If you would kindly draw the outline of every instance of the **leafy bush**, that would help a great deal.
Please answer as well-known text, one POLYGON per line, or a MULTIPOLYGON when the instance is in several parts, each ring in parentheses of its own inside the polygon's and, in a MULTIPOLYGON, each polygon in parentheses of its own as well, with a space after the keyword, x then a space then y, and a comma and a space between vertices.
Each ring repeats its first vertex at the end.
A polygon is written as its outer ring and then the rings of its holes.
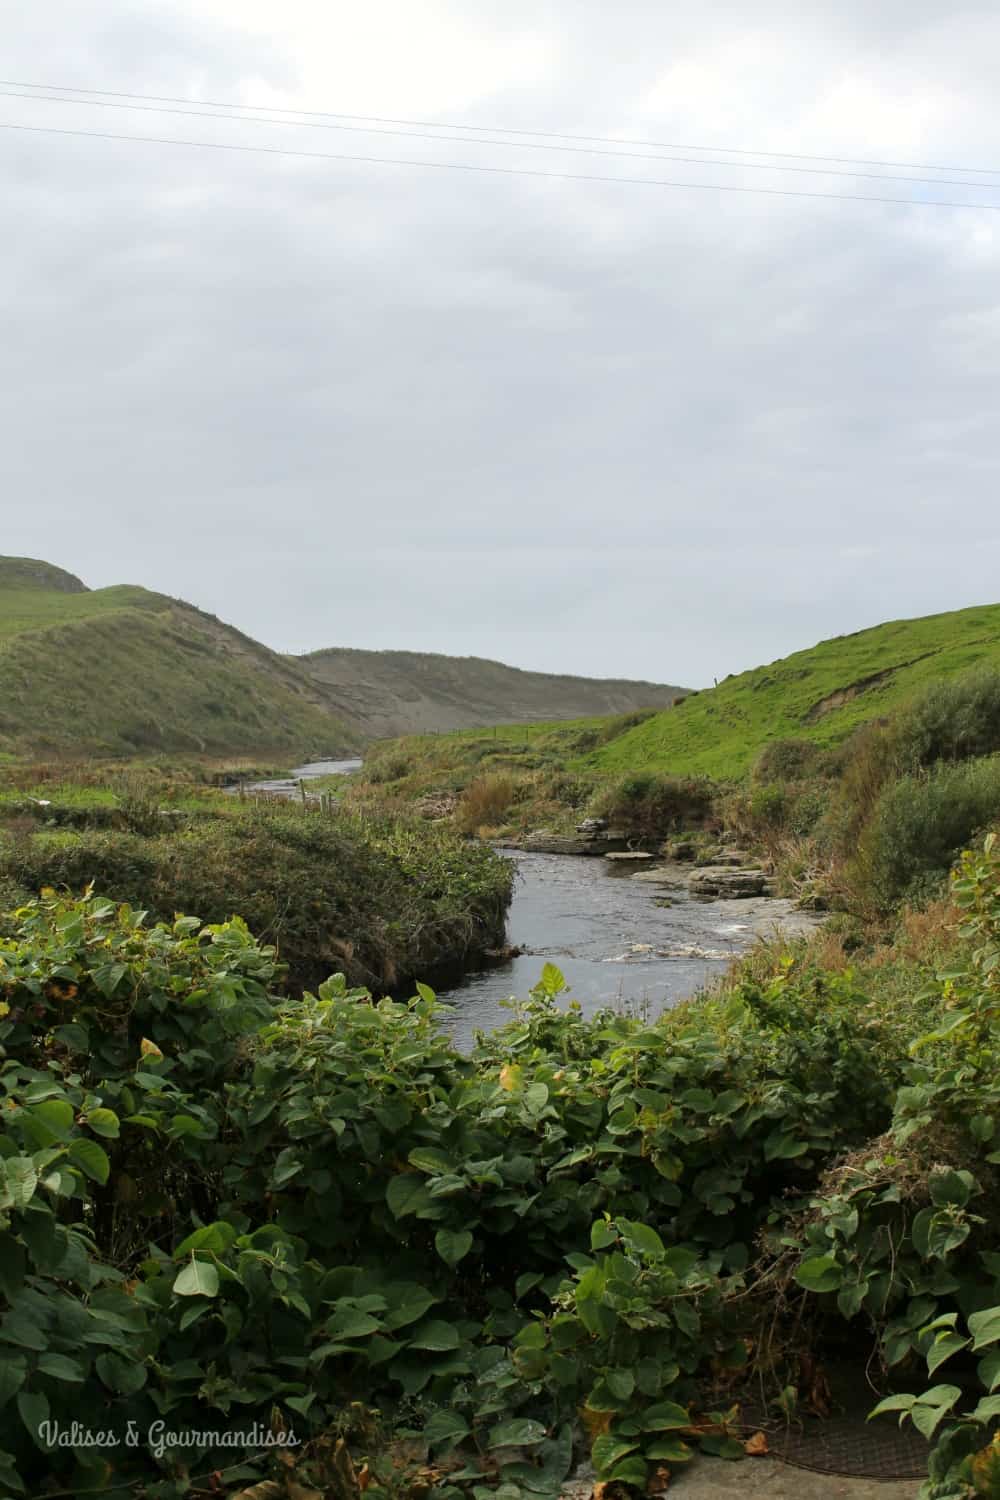
POLYGON ((930 1377, 951 1361, 965 1388, 979 1386, 980 1398, 951 1383, 881 1401, 875 1412, 899 1412, 930 1438, 949 1419, 931 1463, 931 1476, 921 1493, 928 1500, 994 1493, 976 1486, 997 1459, 986 1439, 1000 1412, 1000 1356, 994 1347, 1000 1339, 1000 1210, 1000 1050, 997 1023, 1000 1018, 1000 857, 991 836, 982 854, 965 854, 951 886, 961 912, 968 957, 943 980, 943 1010, 934 1029, 913 1043, 903 1085, 897 1089, 891 1130, 831 1171, 805 1223, 797 1280, 812 1291, 835 1298, 838 1315, 849 1320, 865 1315, 877 1332, 885 1366, 917 1372, 917 1360, 925 1362, 930 1377), (956 1418, 959 1402, 974 1409, 956 1418))
POLYGON ((772 740, 758 756, 752 771, 752 780, 762 784, 800 781, 816 775, 822 775, 827 772, 832 758, 830 752, 815 742, 791 738, 772 740))
POLYGON ((955 678, 945 678, 935 682, 899 716, 893 732, 900 764, 907 768, 928 767, 943 760, 951 762, 986 756, 1000 750, 1000 671, 981 667, 955 678))
POLYGON ((977 832, 984 831, 1000 816, 1000 756, 938 767, 929 772, 903 778, 891 784, 881 795, 862 838, 854 871, 854 880, 881 910, 889 910, 905 896, 926 896, 942 886, 957 854, 977 832))
POLYGON ((59 846, 22 838, 0 849, 0 875, 30 894, 50 885, 78 892, 91 881, 113 897, 167 920, 178 910, 194 910, 216 923, 240 911, 258 934, 279 947, 293 989, 316 985, 334 969, 377 987, 390 987, 439 961, 460 962, 466 955, 501 942, 512 885, 512 867, 488 848, 464 844, 447 830, 382 818, 354 818, 289 808, 244 811, 149 836, 119 831, 87 832, 59 846))
POLYGON ((592 805, 593 812, 606 818, 629 837, 639 839, 658 839, 687 828, 704 826, 712 818, 714 806, 714 789, 708 780, 684 779, 648 773, 626 775, 597 794, 592 805))
MULTIPOLYGON (((648 1026, 628 1017, 558 1009, 563 979, 551 966, 507 1026, 459 1055, 440 1031, 433 992, 377 1003, 338 974, 298 1000, 276 996, 277 958, 237 920, 203 927, 192 917, 159 924, 93 895, 76 902, 48 893, 0 921, 0 1400, 5 1415, 0 1487, 9 1494, 155 1479, 158 1465, 143 1448, 54 1450, 39 1427, 48 1419, 121 1434, 129 1422, 224 1435, 291 1423, 311 1444, 298 1461, 311 1474, 336 1432, 374 1411, 385 1432, 402 1427, 455 1466, 439 1500, 503 1483, 506 1495, 556 1496, 584 1434, 600 1479, 643 1490, 656 1468, 684 1463, 696 1448, 737 1456, 743 1446, 731 1399, 746 1378, 747 1349, 781 1348, 760 1334, 783 1318, 789 1347, 866 1325, 891 1369, 977 1360, 984 1405, 947 1387, 892 1399, 926 1431, 937 1431, 955 1407, 971 1411, 938 1445, 936 1473, 984 1465, 981 1423, 999 1386, 1000 1224, 1000 857, 992 846, 964 860, 953 891, 964 920, 963 959, 927 999, 877 1006, 856 976, 792 958, 648 1026)), ((398 1492, 371 1436, 362 1436, 376 1500, 398 1492)), ((154 1494, 172 1500, 189 1488, 183 1467, 166 1454, 154 1494)), ((209 1441, 184 1464, 219 1462, 209 1441)))
POLYGON ((692 1445, 733 1452, 731 1423, 705 1393, 726 1369, 734 1379, 745 1359, 743 1289, 761 1227, 812 1187, 825 1163, 888 1123, 887 1081, 899 1064, 894 1041, 849 982, 786 969, 776 979, 648 1027, 623 1017, 556 1010, 562 977, 552 968, 509 1026, 462 1057, 438 1031, 433 994, 374 1004, 339 975, 302 1000, 275 1001, 275 956, 236 921, 203 928, 191 917, 150 928, 139 913, 93 897, 74 903, 50 894, 11 915, 0 948, 0 1084, 8 1104, 0 1110, 0 1341, 12 1350, 0 1390, 13 1415, 1 1460, 3 1484, 13 1493, 52 1473, 80 1487, 122 1479, 150 1457, 125 1447, 98 1455, 50 1450, 38 1428, 48 1418, 119 1432, 163 1417, 171 1428, 232 1433, 283 1408, 306 1434, 323 1434, 353 1401, 419 1427, 435 1453, 469 1443, 466 1478, 484 1483, 475 1447, 492 1455, 507 1483, 555 1495, 573 1458, 575 1412, 582 1407, 601 1476, 640 1485, 653 1465, 684 1461, 692 1445))

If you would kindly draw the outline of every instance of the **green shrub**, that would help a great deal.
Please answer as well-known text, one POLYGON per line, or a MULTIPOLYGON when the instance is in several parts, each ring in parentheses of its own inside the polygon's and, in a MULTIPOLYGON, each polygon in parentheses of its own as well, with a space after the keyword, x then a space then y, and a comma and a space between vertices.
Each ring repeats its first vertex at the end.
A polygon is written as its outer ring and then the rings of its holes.
POLYGON ((223 921, 238 910, 262 937, 278 946, 293 990, 315 985, 335 969, 379 988, 389 988, 442 960, 454 963, 501 940, 512 886, 512 866, 486 847, 463 844, 452 831, 382 818, 353 818, 345 814, 325 815, 292 807, 244 811, 147 837, 123 831, 83 832, 76 839, 55 845, 21 837, 0 849, 0 876, 31 894, 48 885, 78 892, 93 881, 104 893, 167 920, 178 910, 198 911, 207 921, 223 921))
POLYGON ((1000 815, 1000 756, 977 760, 937 766, 929 772, 905 777, 890 784, 882 794, 860 841, 860 849, 852 871, 855 886, 881 910, 889 911, 905 897, 919 898, 940 889, 958 852, 979 832, 989 827, 1000 815))
POLYGON ((995 1493, 986 1481, 997 1453, 987 1440, 1000 1412, 1000 1384, 1000 1273, 1000 1039, 1000 858, 992 835, 981 854, 965 853, 951 884, 961 914, 965 954, 943 981, 943 1004, 932 1030, 913 1042, 888 1133, 828 1172, 803 1226, 795 1275, 799 1284, 835 1303, 837 1315, 851 1322, 862 1317, 876 1330, 884 1366, 918 1375, 918 1361, 926 1366, 932 1389, 886 1397, 875 1410, 911 1419, 926 1438, 941 1433, 921 1495, 926 1500, 995 1493), (949 1383, 949 1364, 961 1383, 949 1383))
POLYGON ((650 773, 626 775, 597 794, 592 805, 593 812, 606 818, 629 837, 640 839, 658 839, 687 828, 704 826, 712 818, 714 810, 714 787, 706 780, 677 778, 650 773))
POLYGON ((413 767, 410 757, 395 751, 384 751, 366 759, 364 771, 365 779, 370 783, 380 785, 400 780, 409 775, 413 767))
POLYGON ((981 667, 954 678, 937 681, 900 715, 895 726, 895 736, 900 763, 905 768, 928 767, 940 761, 954 761, 983 757, 1000 751, 1000 671, 981 667))
POLYGON ((572 1462, 577 1410, 594 1417, 592 1456, 602 1477, 641 1486, 653 1464, 684 1461, 694 1441, 717 1453, 736 1449, 728 1423, 704 1410, 703 1382, 746 1361, 744 1288, 760 1228, 810 1188, 825 1163, 887 1124, 895 1055, 890 1034, 858 1023, 864 1000, 849 983, 794 971, 653 1027, 608 1012, 592 1020, 554 1008, 563 980, 552 967, 507 1028, 462 1057, 438 1031, 433 994, 375 1005, 337 975, 312 998, 274 1003, 275 954, 255 944, 240 921, 202 929, 192 917, 152 928, 128 908, 48 897, 13 914, 0 948, 0 1091, 0 1338, 10 1350, 0 1397, 12 1403, 0 1460, 4 1488, 107 1484, 149 1469, 148 1454, 122 1446, 87 1466, 87 1452, 38 1451, 38 1424, 48 1418, 118 1432, 165 1417, 173 1430, 239 1431, 283 1408, 304 1435, 324 1433, 354 1401, 421 1428, 435 1453, 466 1442, 475 1483, 477 1450, 493 1453, 504 1481, 555 1497, 572 1462))
POLYGON ((752 780, 761 783, 799 781, 813 776, 826 774, 829 770, 830 752, 815 742, 790 738, 775 740, 768 744, 759 755, 752 771, 752 780))

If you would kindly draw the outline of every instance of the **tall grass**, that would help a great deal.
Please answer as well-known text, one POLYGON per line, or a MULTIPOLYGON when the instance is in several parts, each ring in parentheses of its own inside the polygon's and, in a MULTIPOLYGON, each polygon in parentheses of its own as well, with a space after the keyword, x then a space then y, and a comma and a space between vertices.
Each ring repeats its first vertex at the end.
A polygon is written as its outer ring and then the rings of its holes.
POLYGON ((502 772, 477 776, 465 789, 460 798, 456 812, 456 822, 463 832, 476 833, 483 829, 494 829, 499 826, 515 798, 517 786, 513 777, 502 772))

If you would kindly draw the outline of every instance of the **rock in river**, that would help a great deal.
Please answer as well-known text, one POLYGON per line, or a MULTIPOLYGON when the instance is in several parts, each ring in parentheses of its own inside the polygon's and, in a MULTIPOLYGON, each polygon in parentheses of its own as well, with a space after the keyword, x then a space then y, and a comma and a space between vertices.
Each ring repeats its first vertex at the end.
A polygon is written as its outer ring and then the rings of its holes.
POLYGON ((730 866, 713 866, 699 869, 689 879, 689 890, 692 895, 712 897, 719 899, 736 899, 769 894, 773 891, 772 883, 763 870, 735 868, 730 866))

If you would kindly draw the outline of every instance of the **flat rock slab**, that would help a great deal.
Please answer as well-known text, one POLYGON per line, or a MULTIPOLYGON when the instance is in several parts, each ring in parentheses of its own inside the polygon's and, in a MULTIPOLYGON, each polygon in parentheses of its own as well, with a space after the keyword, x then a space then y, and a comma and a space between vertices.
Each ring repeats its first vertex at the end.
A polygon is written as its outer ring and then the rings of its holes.
MULTIPOLYGON (((671 1475, 668 1495, 683 1500, 741 1500, 745 1497, 758 1497, 762 1500, 915 1500, 919 1482, 914 1480, 893 1481, 819 1473, 787 1465, 774 1458, 756 1458, 733 1462, 702 1456, 687 1466, 676 1468, 671 1475)), ((593 1492, 593 1479, 569 1480, 564 1487, 562 1500, 589 1500, 593 1492)))
POLYGON ((518 847, 527 852, 591 856, 605 856, 611 852, 626 851, 627 841, 624 836, 611 833, 586 836, 549 834, 544 831, 527 835, 518 847))
POLYGON ((773 939, 779 932, 786 938, 809 935, 823 925, 824 915, 802 910, 787 898, 759 896, 746 898, 733 905, 727 904, 727 924, 724 930, 733 937, 746 932, 756 938, 773 939))
POLYGON ((634 861, 640 862, 653 860, 655 857, 653 853, 649 852, 633 851, 630 850, 626 851, 616 851, 605 854, 605 858, 612 861, 619 861, 623 862, 634 861))
POLYGON ((699 869, 690 877, 689 888, 692 894, 734 898, 763 894, 767 892, 770 882, 764 871, 759 869, 738 869, 726 866, 713 866, 699 869))
POLYGON ((669 1492, 680 1500, 734 1500, 738 1497, 764 1497, 768 1500, 915 1500, 919 1482, 914 1480, 893 1481, 819 1473, 785 1464, 773 1458, 749 1459, 733 1462, 702 1456, 687 1467, 672 1474, 669 1492))

